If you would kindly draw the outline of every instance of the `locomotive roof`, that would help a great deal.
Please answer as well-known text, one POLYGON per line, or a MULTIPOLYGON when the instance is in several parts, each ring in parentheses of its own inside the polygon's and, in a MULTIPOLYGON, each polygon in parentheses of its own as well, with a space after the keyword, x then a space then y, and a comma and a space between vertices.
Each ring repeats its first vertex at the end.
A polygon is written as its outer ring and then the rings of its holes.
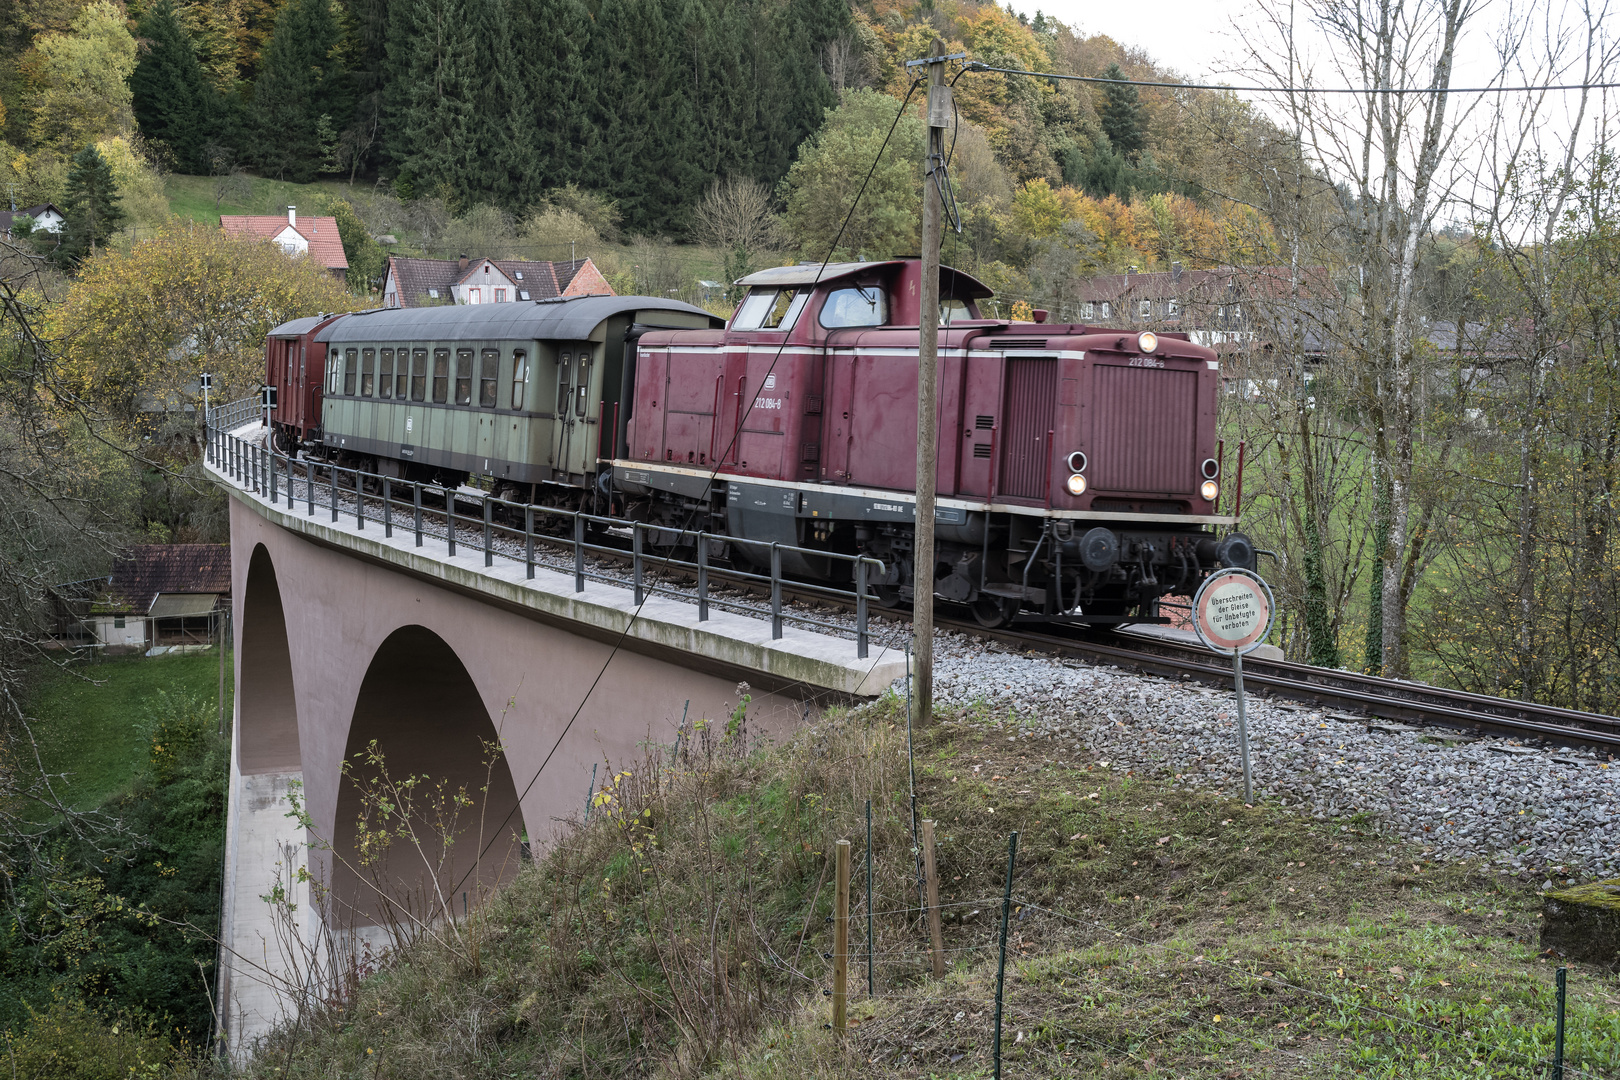
MULTIPOLYGON (((477 305, 448 305, 420 308, 374 309, 339 318, 317 334, 317 341, 336 343, 392 339, 443 340, 467 338, 517 340, 586 340, 605 319, 632 312, 635 322, 657 325, 660 313, 701 316, 709 326, 720 325, 720 320, 698 307, 684 302, 645 296, 581 296, 538 302, 477 305)), ((695 328, 689 324, 677 328, 695 328)))
MULTIPOLYGON (((901 266, 921 261, 916 258, 869 262, 847 262, 822 264, 808 263, 763 270, 739 279, 735 284, 743 286, 770 286, 803 285, 825 282, 877 268, 901 266)), ((942 265, 941 270, 942 283, 951 282, 951 295, 973 299, 993 296, 993 290, 969 275, 942 265)))

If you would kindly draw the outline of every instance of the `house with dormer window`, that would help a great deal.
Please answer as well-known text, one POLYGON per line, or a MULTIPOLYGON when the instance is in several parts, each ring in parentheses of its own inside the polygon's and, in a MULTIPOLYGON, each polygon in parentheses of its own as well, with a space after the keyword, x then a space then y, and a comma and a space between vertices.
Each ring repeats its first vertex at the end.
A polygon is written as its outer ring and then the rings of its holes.
POLYGON ((285 219, 278 215, 221 215, 221 227, 228 235, 271 239, 290 255, 306 255, 334 276, 341 278, 346 275, 348 265, 335 219, 331 216, 299 216, 295 206, 288 206, 285 219))
POLYGON ((518 260, 470 259, 446 260, 390 256, 383 284, 383 307, 406 308, 454 304, 484 304, 534 301, 562 296, 615 295, 612 289, 590 259, 554 262, 518 260))

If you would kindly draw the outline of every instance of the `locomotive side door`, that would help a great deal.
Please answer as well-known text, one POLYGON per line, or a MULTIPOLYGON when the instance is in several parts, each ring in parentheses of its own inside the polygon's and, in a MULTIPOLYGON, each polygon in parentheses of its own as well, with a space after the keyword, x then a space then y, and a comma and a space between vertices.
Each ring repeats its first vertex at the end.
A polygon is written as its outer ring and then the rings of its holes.
POLYGON ((969 348, 964 358, 959 425, 951 429, 957 444, 959 462, 957 490, 958 494, 987 498, 992 497, 993 460, 1001 434, 1000 418, 1003 383, 1002 374, 1003 358, 1001 354, 969 348))

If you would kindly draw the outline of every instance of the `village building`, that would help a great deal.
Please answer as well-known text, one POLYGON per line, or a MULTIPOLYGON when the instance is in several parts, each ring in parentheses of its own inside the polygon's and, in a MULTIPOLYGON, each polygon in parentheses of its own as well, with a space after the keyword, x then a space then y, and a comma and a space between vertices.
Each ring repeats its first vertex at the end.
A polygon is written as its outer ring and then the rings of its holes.
POLYGON ((382 305, 386 308, 409 308, 454 304, 479 304, 536 301, 564 296, 615 295, 613 290, 589 258, 556 262, 540 261, 462 258, 450 260, 389 256, 384 280, 382 305))
POLYGON ((343 278, 349 269, 335 217, 329 216, 298 216, 296 206, 288 206, 285 218, 278 215, 221 215, 221 228, 230 236, 271 239, 290 255, 306 255, 336 277, 343 278))
POLYGON ((65 214, 51 203, 45 203, 18 210, 0 212, 0 235, 9 240, 13 238, 13 224, 18 219, 26 218, 32 221, 32 227, 35 232, 41 231, 59 234, 65 225, 65 214))
POLYGON ((221 620, 228 612, 231 589, 231 564, 228 544, 169 544, 132 546, 117 554, 110 576, 62 584, 51 589, 56 612, 56 640, 63 645, 87 645, 105 654, 166 651, 187 647, 206 648, 218 634, 221 620))

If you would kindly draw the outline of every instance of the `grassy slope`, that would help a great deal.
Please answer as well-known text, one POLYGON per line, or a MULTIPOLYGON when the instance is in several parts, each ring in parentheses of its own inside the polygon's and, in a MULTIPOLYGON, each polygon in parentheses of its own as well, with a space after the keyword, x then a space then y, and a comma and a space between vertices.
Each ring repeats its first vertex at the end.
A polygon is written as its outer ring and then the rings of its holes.
MULTIPOLYGON (((1389 844, 1356 823, 1313 823, 1283 809, 1242 804, 1088 764, 1056 766, 1056 748, 1020 737, 1008 722, 966 712, 920 736, 918 790, 922 811, 939 819, 949 976, 927 980, 921 933, 896 913, 913 893, 898 709, 893 700, 861 715, 824 723, 778 754, 674 772, 644 767, 620 789, 619 811, 574 831, 465 929, 462 945, 421 945, 363 986, 350 1011, 323 1018, 312 1041, 279 1039, 254 1070, 268 1076, 705 1075, 744 1078, 815 1076, 976 1077, 988 1074, 997 918, 1009 829, 1022 831, 1008 973, 1006 1075, 1035 1077, 1542 1076, 1551 1039, 1552 966, 1536 953, 1536 894, 1520 882, 1426 861, 1421 850, 1389 844), (831 942, 828 855, 836 836, 855 838, 854 1028, 844 1051, 824 1031, 831 942), (872 796, 875 820, 878 997, 864 995, 861 803, 872 796)), ((1612 975, 1579 967, 1570 974, 1570 1063, 1607 1071, 1620 1067, 1620 988, 1612 975)))
MULTIPOLYGON (((218 692, 218 652, 174 656, 118 658, 68 672, 43 668, 27 705, 36 719, 31 727, 47 774, 67 773, 65 798, 77 808, 91 808, 127 785, 146 760, 149 722, 144 705, 158 693, 193 694, 212 705, 218 692)), ((227 656, 226 681, 227 710, 232 689, 233 672, 227 656)))
POLYGON ((345 185, 337 181, 321 181, 309 184, 298 184, 255 176, 246 179, 251 190, 221 201, 216 211, 215 194, 218 178, 172 174, 164 178, 171 211, 177 215, 207 224, 217 225, 221 214, 284 214, 287 204, 298 206, 301 213, 314 214, 322 212, 320 206, 325 199, 340 195, 345 185))

